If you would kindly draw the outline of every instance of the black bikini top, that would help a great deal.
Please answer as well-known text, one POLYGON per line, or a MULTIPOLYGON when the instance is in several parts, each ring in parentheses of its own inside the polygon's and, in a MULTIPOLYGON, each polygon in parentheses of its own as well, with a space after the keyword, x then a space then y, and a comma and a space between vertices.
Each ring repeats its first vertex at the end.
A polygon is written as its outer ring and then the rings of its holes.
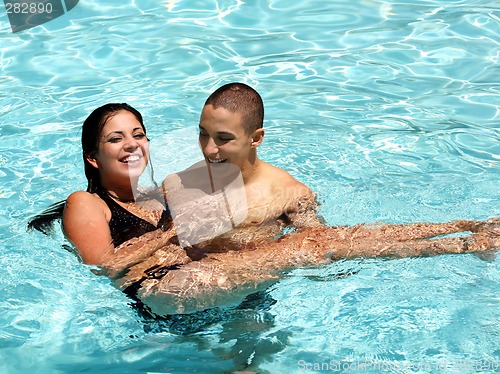
POLYGON ((114 246, 116 247, 132 238, 137 237, 160 228, 168 228, 171 224, 171 218, 169 209, 163 210, 162 214, 156 226, 149 222, 133 214, 121 206, 113 199, 109 195, 106 191, 98 190, 97 194, 108 206, 111 212, 111 218, 109 222, 109 226, 114 246))

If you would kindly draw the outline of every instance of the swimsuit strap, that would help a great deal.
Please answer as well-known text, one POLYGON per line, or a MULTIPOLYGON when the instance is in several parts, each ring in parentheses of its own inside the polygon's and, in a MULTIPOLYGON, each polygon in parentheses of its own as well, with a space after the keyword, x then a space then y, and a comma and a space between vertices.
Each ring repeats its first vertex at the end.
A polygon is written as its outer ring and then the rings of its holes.
POLYGON ((163 210, 157 225, 155 225, 133 214, 123 207, 110 197, 107 191, 101 189, 95 192, 108 206, 111 212, 111 218, 109 222, 109 226, 113 243, 115 247, 130 239, 161 228, 165 228, 168 223, 171 223, 169 209, 163 210))

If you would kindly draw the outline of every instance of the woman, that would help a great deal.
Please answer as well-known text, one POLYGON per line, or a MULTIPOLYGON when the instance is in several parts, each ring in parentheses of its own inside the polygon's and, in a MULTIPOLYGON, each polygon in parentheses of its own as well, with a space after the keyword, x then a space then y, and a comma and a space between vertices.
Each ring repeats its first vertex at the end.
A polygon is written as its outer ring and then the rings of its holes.
MULTIPOLYGON (((74 192, 63 202, 56 204, 30 222, 28 227, 47 233, 51 226, 53 220, 62 217, 62 226, 65 236, 74 246, 85 263, 105 266, 116 270, 120 270, 137 262, 154 252, 158 247, 168 245, 162 232, 172 226, 169 212, 160 201, 162 197, 156 199, 138 194, 137 188, 139 178, 146 168, 149 161, 148 139, 141 114, 135 109, 127 104, 107 104, 94 110, 85 121, 82 128, 82 152, 86 177, 88 182, 87 190, 74 192), (155 239, 153 244, 150 239, 155 239)), ((179 263, 188 261, 184 254, 179 263)), ((167 235, 168 240, 173 235, 167 235)))
POLYGON ((107 104, 93 111, 82 126, 82 151, 88 185, 87 190, 72 193, 65 202, 59 203, 31 221, 28 226, 46 233, 52 221, 61 217, 64 234, 75 247, 85 263, 99 265, 123 276, 118 282, 119 286, 139 295, 154 312, 161 314, 192 311, 218 305, 260 288, 293 267, 313 265, 339 259, 358 257, 400 257, 483 251, 495 249, 500 245, 497 219, 489 222, 461 221, 440 224, 424 223, 405 225, 359 225, 351 227, 318 227, 286 235, 279 240, 271 243, 255 245, 226 253, 208 253, 199 261, 191 261, 182 248, 176 245, 168 211, 161 203, 163 193, 158 194, 160 198, 140 197, 137 190, 138 181, 149 162, 148 141, 141 114, 127 104, 107 104), (435 238, 437 236, 471 230, 474 234, 461 238, 435 238))

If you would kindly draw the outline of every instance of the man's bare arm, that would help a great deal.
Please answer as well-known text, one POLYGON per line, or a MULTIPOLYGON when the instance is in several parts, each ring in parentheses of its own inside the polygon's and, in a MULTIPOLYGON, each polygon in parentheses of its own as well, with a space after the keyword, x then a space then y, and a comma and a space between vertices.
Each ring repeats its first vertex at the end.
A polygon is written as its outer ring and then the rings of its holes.
POLYGON ((155 253, 161 249, 168 252, 168 256, 164 255, 172 263, 185 264, 191 262, 184 249, 175 243, 175 233, 173 229, 165 231, 160 229, 147 233, 139 237, 130 239, 114 249, 113 253, 108 255, 101 265, 106 271, 108 276, 115 278, 121 275, 130 268, 135 265, 143 262, 153 257, 155 253))
POLYGON ((317 211, 319 204, 314 194, 308 189, 302 192, 302 196, 292 199, 291 208, 287 214, 290 225, 300 230, 310 228, 325 226, 324 218, 318 216, 317 211))

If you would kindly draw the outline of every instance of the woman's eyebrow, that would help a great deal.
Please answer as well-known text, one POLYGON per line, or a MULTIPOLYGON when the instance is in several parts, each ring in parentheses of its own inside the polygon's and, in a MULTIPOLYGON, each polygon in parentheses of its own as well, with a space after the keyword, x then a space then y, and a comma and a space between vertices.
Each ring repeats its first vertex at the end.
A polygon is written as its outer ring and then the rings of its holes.
POLYGON ((104 138, 106 138, 114 134, 123 135, 123 131, 117 130, 116 131, 112 131, 105 135, 104 138))
MULTIPOLYGON (((125 131, 119 130, 115 130, 110 132, 106 135, 103 137, 107 137, 113 134, 123 135, 125 131)), ((138 127, 133 129, 132 128, 132 133, 138 131, 143 131, 143 129, 142 127, 138 127)))

